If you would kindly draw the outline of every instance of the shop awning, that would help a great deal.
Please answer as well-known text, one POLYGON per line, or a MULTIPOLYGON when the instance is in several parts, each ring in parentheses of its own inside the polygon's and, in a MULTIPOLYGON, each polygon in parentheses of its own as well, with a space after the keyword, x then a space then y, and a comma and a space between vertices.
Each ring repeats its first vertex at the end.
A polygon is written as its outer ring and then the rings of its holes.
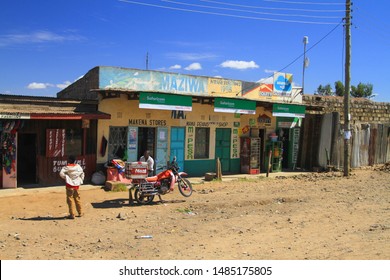
POLYGON ((273 104, 273 110, 272 114, 273 116, 284 117, 291 117, 304 118, 305 114, 306 106, 301 105, 287 104, 273 104))
POLYGON ((146 109, 172 110, 188 111, 192 111, 192 96, 187 96, 171 94, 152 93, 148 92, 141 92, 139 96, 139 108, 146 109))
POLYGON ((216 97, 214 100, 214 111, 217 112, 233 113, 250 114, 255 114, 256 112, 256 102, 254 101, 238 99, 226 98, 222 98, 216 97))

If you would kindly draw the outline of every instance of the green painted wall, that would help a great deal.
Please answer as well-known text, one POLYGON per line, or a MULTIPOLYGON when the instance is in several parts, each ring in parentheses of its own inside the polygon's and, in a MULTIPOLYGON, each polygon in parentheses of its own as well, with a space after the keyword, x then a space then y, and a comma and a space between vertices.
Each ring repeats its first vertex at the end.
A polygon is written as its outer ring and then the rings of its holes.
MULTIPOLYGON (((198 177, 203 176, 208 172, 216 172, 216 160, 214 159, 209 159, 205 160, 186 160, 185 163, 185 172, 188 173, 189 177, 198 177)), ((235 174, 239 174, 240 172, 240 159, 231 159, 230 162, 230 173, 235 174)))

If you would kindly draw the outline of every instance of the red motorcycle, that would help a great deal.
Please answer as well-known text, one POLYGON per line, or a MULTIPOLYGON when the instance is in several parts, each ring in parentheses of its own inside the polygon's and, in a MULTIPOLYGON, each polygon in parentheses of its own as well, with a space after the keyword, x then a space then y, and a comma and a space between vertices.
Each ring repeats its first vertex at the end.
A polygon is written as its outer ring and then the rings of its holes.
POLYGON ((130 170, 130 172, 126 172, 132 180, 132 186, 129 191, 129 197, 130 203, 133 201, 131 189, 135 189, 134 194, 135 199, 138 203, 143 205, 152 203, 153 200, 156 195, 160 197, 160 201, 162 201, 161 196, 166 194, 174 190, 174 186, 177 182, 179 191, 184 197, 188 197, 192 195, 193 190, 191 182, 187 179, 181 177, 189 175, 184 172, 179 172, 180 167, 178 166, 176 160, 175 156, 173 160, 169 165, 167 169, 161 172, 155 176, 150 177, 146 177, 147 171, 139 167, 135 167, 130 170))

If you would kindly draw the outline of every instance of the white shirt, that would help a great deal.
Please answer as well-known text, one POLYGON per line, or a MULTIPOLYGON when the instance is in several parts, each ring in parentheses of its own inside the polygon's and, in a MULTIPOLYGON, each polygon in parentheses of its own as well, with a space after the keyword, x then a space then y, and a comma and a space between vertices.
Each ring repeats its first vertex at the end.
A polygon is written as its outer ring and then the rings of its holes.
POLYGON ((152 157, 150 155, 146 161, 144 156, 141 156, 140 161, 143 162, 147 162, 148 166, 148 171, 153 171, 154 163, 154 161, 152 157))

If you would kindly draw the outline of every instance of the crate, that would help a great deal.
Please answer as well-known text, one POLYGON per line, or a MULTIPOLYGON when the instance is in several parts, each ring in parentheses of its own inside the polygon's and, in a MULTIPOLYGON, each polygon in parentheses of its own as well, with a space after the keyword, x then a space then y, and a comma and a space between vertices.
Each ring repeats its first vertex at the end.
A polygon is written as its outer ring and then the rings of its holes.
POLYGON ((125 167, 125 174, 126 178, 131 179, 143 179, 147 177, 148 177, 148 172, 147 163, 145 162, 126 162, 125 167))
POLYGON ((250 169, 249 172, 249 174, 253 175, 258 174, 260 174, 260 169, 250 169))

